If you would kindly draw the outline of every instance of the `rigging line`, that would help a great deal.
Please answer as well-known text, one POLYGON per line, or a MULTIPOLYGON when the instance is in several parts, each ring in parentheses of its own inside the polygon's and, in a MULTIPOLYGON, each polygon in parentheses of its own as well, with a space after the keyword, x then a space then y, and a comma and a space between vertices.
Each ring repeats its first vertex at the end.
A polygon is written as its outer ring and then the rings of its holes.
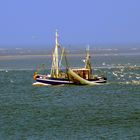
POLYGON ((62 51, 61 56, 59 63, 59 67, 63 66, 62 65, 61 63, 63 58, 64 52, 65 50, 63 49, 65 48, 61 49, 61 53, 62 51))

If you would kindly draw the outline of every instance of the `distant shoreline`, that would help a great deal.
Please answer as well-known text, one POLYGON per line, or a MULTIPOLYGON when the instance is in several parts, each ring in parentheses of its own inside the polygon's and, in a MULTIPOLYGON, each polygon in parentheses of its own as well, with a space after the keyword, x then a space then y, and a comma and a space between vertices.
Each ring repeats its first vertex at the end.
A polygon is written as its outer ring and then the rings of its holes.
MULTIPOLYGON (((52 50, 41 50, 25 49, 0 49, 0 60, 11 59, 15 59, 19 58, 20 59, 25 58, 29 58, 48 57, 52 56, 52 50)), ((91 56, 119 56, 126 55, 124 56, 131 55, 140 55, 140 48, 115 48, 117 49, 113 48, 101 48, 103 49, 99 48, 96 48, 92 49, 91 47, 90 52, 91 56)), ((81 57, 85 56, 86 51, 84 50, 86 49, 71 49, 67 50, 66 48, 66 55, 69 56, 77 57, 81 57)))
MULTIPOLYGON (((26 59, 41 58, 52 57, 52 55, 50 54, 45 54, 47 55, 43 54, 26 54, 28 55, 24 54, 20 55, 21 54, 10 54, 6 55, 1 55, 0 57, 0 61, 3 60, 13 60, 22 59, 26 59)), ((136 55, 140 56, 140 52, 136 53, 112 53, 98 54, 91 54, 92 57, 102 57, 117 56, 138 56, 136 55)), ((83 57, 86 55, 84 54, 67 54, 68 57, 83 57)))

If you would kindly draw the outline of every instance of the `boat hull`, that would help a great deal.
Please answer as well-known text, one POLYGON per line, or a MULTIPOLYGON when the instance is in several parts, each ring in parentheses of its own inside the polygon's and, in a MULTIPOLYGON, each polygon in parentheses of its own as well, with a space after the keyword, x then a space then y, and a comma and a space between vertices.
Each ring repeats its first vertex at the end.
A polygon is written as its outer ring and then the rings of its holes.
POLYGON ((36 78, 36 81, 42 83, 52 85, 56 85, 65 84, 69 84, 67 85, 71 84, 75 84, 73 82, 68 79, 54 78, 36 78))
MULTIPOLYGON (((40 75, 42 76, 38 75, 35 79, 37 83, 38 81, 41 85, 42 82, 42 85, 86 85, 88 84, 83 84, 79 82, 75 82, 70 80, 71 79, 57 78, 51 78, 46 76, 40 75)), ((99 84, 106 83, 107 80, 102 78, 98 78, 100 79, 89 79, 88 82, 92 84, 97 84, 98 85, 99 84)))

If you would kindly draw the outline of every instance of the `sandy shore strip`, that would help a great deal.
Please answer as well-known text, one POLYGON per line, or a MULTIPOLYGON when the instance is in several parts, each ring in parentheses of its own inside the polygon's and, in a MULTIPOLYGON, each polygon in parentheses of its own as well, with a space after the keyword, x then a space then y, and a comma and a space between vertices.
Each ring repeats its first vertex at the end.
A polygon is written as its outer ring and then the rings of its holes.
MULTIPOLYGON (((42 54, 44 55, 38 54, 40 55, 36 55, 32 54, 34 55, 6 55, 0 56, 0 61, 3 60, 11 60, 24 59, 28 59, 41 58, 52 57, 52 55, 46 55, 42 54)), ((66 56, 73 56, 77 57, 81 56, 85 56, 85 54, 69 54, 66 56)))
POLYGON ((3 60, 11 60, 24 59, 28 59, 41 58, 51 57, 51 55, 3 55, 5 56, 0 56, 0 61, 3 60))
MULTIPOLYGON (((50 54, 25 54, 19 55, 21 54, 13 55, 7 54, 9 55, 0 55, 0 61, 3 60, 11 60, 24 59, 28 59, 41 58, 52 57, 52 55, 50 54)), ((114 56, 134 56, 132 55, 137 56, 135 55, 140 56, 140 55, 139 51, 138 53, 125 53, 111 54, 103 53, 105 54, 96 54, 92 53, 90 54, 93 58, 93 56, 96 57, 101 56, 99 57, 109 56, 107 57, 114 56)), ((84 53, 79 54, 81 53, 76 53, 72 54, 65 54, 69 57, 83 57, 84 59, 85 55, 84 53)))

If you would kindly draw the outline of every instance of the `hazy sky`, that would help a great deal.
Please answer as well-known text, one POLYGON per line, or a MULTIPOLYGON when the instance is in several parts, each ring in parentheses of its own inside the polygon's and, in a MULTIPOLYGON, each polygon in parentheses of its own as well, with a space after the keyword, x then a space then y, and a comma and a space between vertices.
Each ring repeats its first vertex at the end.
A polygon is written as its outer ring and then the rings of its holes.
POLYGON ((132 43, 140 43, 140 0, 0 0, 0 46, 11 46, 18 45, 20 46, 49 44, 54 42, 54 38, 55 30, 58 29, 60 35, 60 39, 62 44, 76 44, 83 43, 88 44, 92 43, 97 44, 110 44, 132 43))

